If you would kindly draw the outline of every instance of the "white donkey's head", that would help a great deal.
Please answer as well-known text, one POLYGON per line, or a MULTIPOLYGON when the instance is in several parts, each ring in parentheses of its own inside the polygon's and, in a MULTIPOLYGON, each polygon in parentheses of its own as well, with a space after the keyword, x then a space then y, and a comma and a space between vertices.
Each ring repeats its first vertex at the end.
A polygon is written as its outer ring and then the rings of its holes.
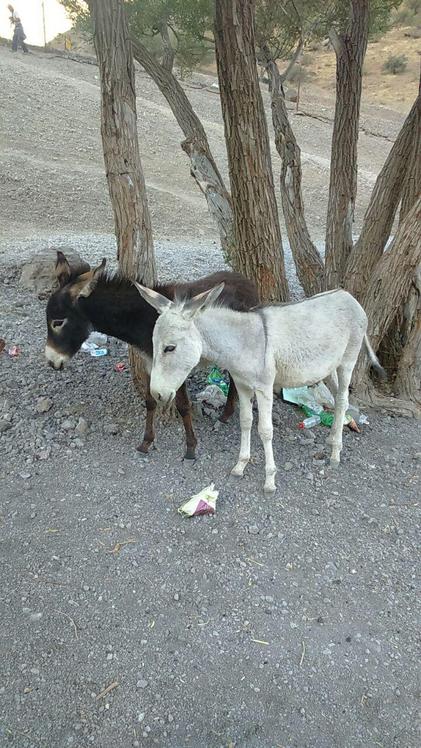
POLYGON ((195 317, 206 307, 216 301, 224 287, 224 282, 190 299, 182 301, 172 301, 153 290, 135 283, 136 287, 143 298, 159 312, 160 316, 155 325, 153 336, 153 361, 150 386, 152 397, 168 405, 175 397, 176 392, 186 379, 189 374, 199 362, 202 354, 202 339, 200 333, 195 324, 195 317))

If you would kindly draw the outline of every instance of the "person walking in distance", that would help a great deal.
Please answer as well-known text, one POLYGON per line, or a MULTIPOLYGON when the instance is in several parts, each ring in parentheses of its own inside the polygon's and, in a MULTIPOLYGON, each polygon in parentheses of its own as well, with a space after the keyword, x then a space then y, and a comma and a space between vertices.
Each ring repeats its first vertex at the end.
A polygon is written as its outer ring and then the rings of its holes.
POLYGON ((15 11, 13 6, 9 3, 8 8, 11 14, 10 17, 10 21, 14 28, 14 32, 12 42, 12 51, 15 52, 18 50, 18 46, 20 45, 24 53, 28 53, 28 48, 25 42, 26 36, 24 32, 21 20, 19 14, 15 11))

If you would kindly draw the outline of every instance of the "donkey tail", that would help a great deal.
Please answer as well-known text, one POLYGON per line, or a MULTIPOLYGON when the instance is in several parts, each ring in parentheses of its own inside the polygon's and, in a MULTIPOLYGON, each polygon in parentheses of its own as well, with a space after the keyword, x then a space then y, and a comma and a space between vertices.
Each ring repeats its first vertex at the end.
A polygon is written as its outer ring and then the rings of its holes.
POLYGON ((369 357, 371 362, 371 364, 376 371, 380 379, 385 380, 387 379, 387 375, 385 370, 381 365, 378 359, 373 350, 368 337, 366 333, 364 336, 364 343, 369 357))

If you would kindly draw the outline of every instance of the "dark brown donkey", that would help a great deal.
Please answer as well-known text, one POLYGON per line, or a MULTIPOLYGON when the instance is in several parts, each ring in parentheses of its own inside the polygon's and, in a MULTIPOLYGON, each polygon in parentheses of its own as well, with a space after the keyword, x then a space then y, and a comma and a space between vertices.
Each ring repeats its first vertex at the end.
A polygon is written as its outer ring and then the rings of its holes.
MULTIPOLYGON (((131 281, 120 276, 111 276, 105 273, 105 258, 99 267, 87 270, 87 264, 81 269, 72 269, 63 253, 57 252, 56 272, 60 287, 49 299, 46 310, 48 334, 45 354, 48 362, 56 369, 62 369, 64 364, 77 352, 93 330, 98 331, 122 340, 138 348, 144 360, 147 373, 145 383, 147 415, 143 443, 136 449, 146 454, 155 437, 154 422, 155 401, 150 394, 150 372, 152 361, 152 334, 158 314, 148 303, 144 301, 131 281)), ((231 272, 219 272, 193 282, 156 285, 154 289, 168 298, 188 298, 209 289, 223 281, 225 285, 220 300, 235 311, 246 311, 258 303, 257 291, 253 283, 240 274, 231 272)), ((186 435, 186 459, 194 459, 197 442, 192 426, 191 407, 185 382, 176 394, 176 407, 183 421, 186 435)), ((233 414, 236 395, 235 385, 230 378, 228 397, 221 419, 224 423, 233 414)))

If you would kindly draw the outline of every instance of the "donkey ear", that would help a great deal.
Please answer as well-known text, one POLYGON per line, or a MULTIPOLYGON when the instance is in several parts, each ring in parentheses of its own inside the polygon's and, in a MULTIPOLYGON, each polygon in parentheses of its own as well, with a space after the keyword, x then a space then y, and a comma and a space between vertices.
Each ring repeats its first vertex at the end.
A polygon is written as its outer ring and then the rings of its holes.
POLYGON ((80 275, 71 291, 74 298, 77 299, 81 297, 87 298, 95 288, 101 275, 105 269, 106 263, 106 258, 103 259, 100 265, 94 269, 80 275))
POLYGON ((174 304, 171 300, 155 291, 149 288, 143 286, 137 282, 134 282, 134 284, 138 290, 143 299, 153 307, 154 307, 159 314, 160 314, 169 309, 174 304))
POLYGON ((67 284, 70 279, 71 275, 71 270, 70 265, 67 259, 63 253, 58 250, 57 255, 55 270, 56 276, 59 282, 60 288, 67 284))
POLYGON ((183 310, 183 315, 193 318, 198 312, 211 305, 218 299, 224 288, 224 281, 222 283, 207 291, 201 293, 190 299, 185 302, 183 310))

